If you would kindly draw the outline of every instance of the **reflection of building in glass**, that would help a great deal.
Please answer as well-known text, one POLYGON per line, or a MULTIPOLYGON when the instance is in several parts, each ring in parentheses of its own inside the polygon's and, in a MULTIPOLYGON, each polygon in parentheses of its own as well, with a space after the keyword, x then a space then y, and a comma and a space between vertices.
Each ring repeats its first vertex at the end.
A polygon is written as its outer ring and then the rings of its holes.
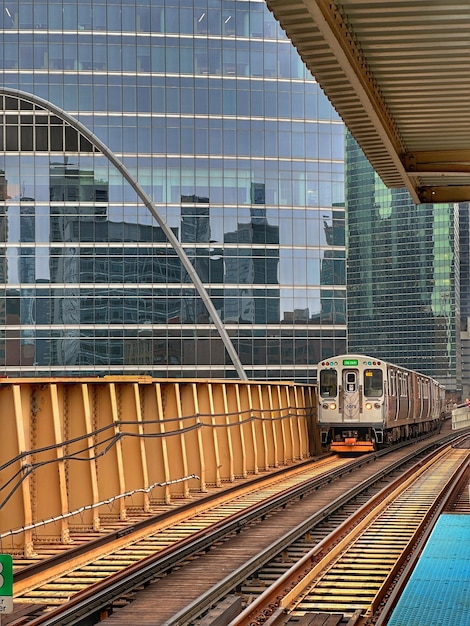
POLYGON ((93 170, 86 170, 80 169, 66 158, 63 163, 51 163, 49 172, 50 178, 49 191, 50 189, 50 200, 58 202, 86 202, 107 203, 109 200, 109 182, 102 180, 96 180, 93 170))
POLYGON ((0 312, 5 334, 0 337, 0 372, 18 375, 128 373, 142 372, 162 376, 237 376, 193 280, 134 188, 88 138, 46 105, 51 103, 72 114, 119 157, 151 199, 192 263, 251 378, 315 380, 318 359, 345 350, 344 242, 338 231, 344 228, 344 127, 262 0, 223 2, 208 6, 207 0, 195 0, 183 6, 173 2, 111 2, 104 12, 99 5, 70 0, 59 13, 51 0, 34 4, 34 15, 13 3, 0 16, 0 29, 7 54, 3 60, 3 88, 22 89, 45 100, 42 104, 0 92, 3 117, 0 121, 0 263, 4 287, 0 297, 0 312))
MULTIPOLYGON (((5 203, 7 199, 7 183, 4 171, 0 170, 0 244, 5 244, 7 240, 7 207, 5 203)), ((4 363, 6 359, 6 341, 5 337, 6 329, 6 304, 5 289, 0 290, 0 363, 4 363)), ((5 245, 1 245, 0 250, 0 285, 7 285, 7 262, 6 249, 5 245)))
MULTIPOLYGON (((181 243, 186 244, 193 244, 187 247, 187 254, 198 275, 205 284, 209 281, 210 263, 209 253, 210 245, 210 219, 209 198, 202 198, 195 196, 182 196, 181 215, 181 243), (204 247, 197 245, 202 243, 204 247)), ((203 302, 190 294, 183 301, 183 309, 181 320, 185 323, 208 323, 210 318, 203 302)), ((184 282, 190 283, 191 279, 187 272, 184 272, 184 282)))
POLYGON ((459 206, 459 226, 460 276, 461 324, 461 341, 462 363, 462 397, 466 398, 470 397, 470 203, 461 203, 459 206))
POLYGON ((35 252, 34 248, 35 238, 35 211, 33 198, 20 197, 20 240, 22 245, 19 251, 19 266, 18 271, 21 285, 24 285, 21 291, 20 314, 20 323, 22 327, 20 347, 21 355, 21 362, 31 365, 34 363, 35 341, 33 328, 35 324, 35 290, 34 286, 36 278, 35 267, 35 252), (31 244, 27 247, 23 244, 31 244))
MULTIPOLYGON (((266 192, 264 183, 259 183, 251 182, 251 204, 266 204, 266 192)), ((253 208, 253 212, 257 211, 253 208)))
POLYGON ((461 386, 460 345, 460 293, 458 232, 459 222, 458 209, 452 205, 415 205, 406 190, 385 188, 352 138, 348 137, 347 146, 348 182, 347 197, 348 219, 348 342, 350 351, 374 355, 436 377, 451 390, 461 386))
POLYGON ((277 247, 279 243, 279 228, 268 224, 265 209, 251 209, 251 220, 246 223, 238 223, 236 231, 225 233, 224 240, 226 244, 238 244, 234 247, 226 246, 224 255, 225 277, 225 283, 234 286, 225 292, 223 320, 227 322, 262 324, 278 323, 280 314, 279 305, 279 295, 278 278, 279 251, 277 247), (261 297, 261 291, 257 285, 269 285, 269 297, 261 297), (276 245, 274 249, 269 248, 270 245, 276 245))
POLYGON ((94 171, 82 170, 66 158, 63 163, 51 163, 49 174, 50 180, 51 219, 50 224, 51 241, 63 243, 63 247, 59 248, 60 253, 52 257, 50 262, 51 272, 58 284, 69 284, 67 288, 55 288, 52 307, 51 318, 55 324, 65 326, 62 335, 54 341, 54 357, 58 364, 66 366, 75 366, 80 363, 82 347, 80 333, 81 312, 82 300, 79 286, 81 281, 81 264, 87 260, 79 252, 78 241, 96 241, 94 231, 105 217, 107 212, 107 206, 94 203, 108 203, 108 183, 95 180, 94 171), (92 203, 92 215, 82 215, 80 203, 92 203), (63 206, 51 205, 63 201, 63 206))

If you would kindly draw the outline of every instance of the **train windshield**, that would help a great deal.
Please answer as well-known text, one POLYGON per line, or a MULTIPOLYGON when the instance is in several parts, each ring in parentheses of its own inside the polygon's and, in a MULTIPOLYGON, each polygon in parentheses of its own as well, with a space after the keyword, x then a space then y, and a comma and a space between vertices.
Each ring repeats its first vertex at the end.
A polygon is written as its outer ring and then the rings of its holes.
POLYGON ((383 394, 383 374, 382 370, 378 369, 365 369, 364 372, 364 397, 381 397, 383 394))
POLYGON ((337 394, 337 372, 334 370, 320 370, 320 396, 325 397, 335 397, 337 394))

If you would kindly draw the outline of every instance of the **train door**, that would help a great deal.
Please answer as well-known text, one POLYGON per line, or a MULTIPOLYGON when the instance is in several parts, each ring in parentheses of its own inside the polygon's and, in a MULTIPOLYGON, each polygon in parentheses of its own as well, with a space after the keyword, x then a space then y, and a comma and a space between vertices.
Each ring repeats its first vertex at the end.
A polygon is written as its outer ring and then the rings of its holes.
POLYGON ((389 367, 388 370, 389 381, 388 388, 388 397, 387 416, 387 420, 396 420, 398 413, 398 394, 397 373, 393 367, 389 367))
POLYGON ((415 419, 419 420, 423 419, 425 413, 424 408, 425 394, 424 387, 427 382, 420 377, 422 376, 417 376, 417 384, 418 388, 417 399, 417 406, 415 412, 415 419))
POLYGON ((361 406, 361 390, 358 370, 354 369, 344 369, 342 382, 343 388, 343 414, 345 422, 360 422, 361 406))

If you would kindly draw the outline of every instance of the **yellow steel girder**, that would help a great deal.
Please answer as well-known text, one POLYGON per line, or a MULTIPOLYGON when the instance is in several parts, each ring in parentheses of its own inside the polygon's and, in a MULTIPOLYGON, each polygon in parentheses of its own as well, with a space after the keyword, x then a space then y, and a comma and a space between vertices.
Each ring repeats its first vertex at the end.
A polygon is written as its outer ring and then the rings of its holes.
POLYGON ((67 543, 74 531, 98 530, 104 522, 127 519, 130 508, 149 512, 153 504, 171 503, 174 498, 189 497, 191 492, 201 491, 305 458, 313 452, 318 442, 315 431, 316 392, 312 385, 239 381, 158 380, 142 377, 114 377, 92 379, 0 379, 0 406, 3 445, 0 449, 0 479, 3 486, 0 499, 0 537, 4 551, 32 556, 36 542, 67 543))

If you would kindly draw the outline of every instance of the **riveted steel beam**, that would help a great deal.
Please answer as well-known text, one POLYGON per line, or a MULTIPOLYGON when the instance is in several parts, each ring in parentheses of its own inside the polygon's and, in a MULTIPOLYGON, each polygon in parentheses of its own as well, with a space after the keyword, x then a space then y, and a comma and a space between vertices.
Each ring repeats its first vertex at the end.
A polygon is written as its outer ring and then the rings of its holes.
POLYGON ((4 486, 0 499, 0 540, 4 550, 31 556, 39 542, 68 543, 76 533, 99 530, 107 524, 126 519, 128 506, 146 512, 155 505, 170 504, 176 499, 242 478, 305 458, 320 447, 309 447, 318 438, 315 417, 316 395, 314 386, 289 383, 183 379, 163 380, 132 376, 106 378, 0 379, 0 411, 4 446, 0 447, 0 481, 4 486))
POLYGON ((459 186, 451 185, 453 186, 431 187, 423 187, 419 189, 420 203, 440 203, 463 202, 470 201, 470 186, 459 186))
POLYGON ((402 160, 408 174, 417 173, 424 175, 428 172, 433 175, 437 173, 445 175, 459 173, 465 174, 470 173, 470 150, 438 150, 434 151, 420 151, 408 153, 402 155, 402 160))

